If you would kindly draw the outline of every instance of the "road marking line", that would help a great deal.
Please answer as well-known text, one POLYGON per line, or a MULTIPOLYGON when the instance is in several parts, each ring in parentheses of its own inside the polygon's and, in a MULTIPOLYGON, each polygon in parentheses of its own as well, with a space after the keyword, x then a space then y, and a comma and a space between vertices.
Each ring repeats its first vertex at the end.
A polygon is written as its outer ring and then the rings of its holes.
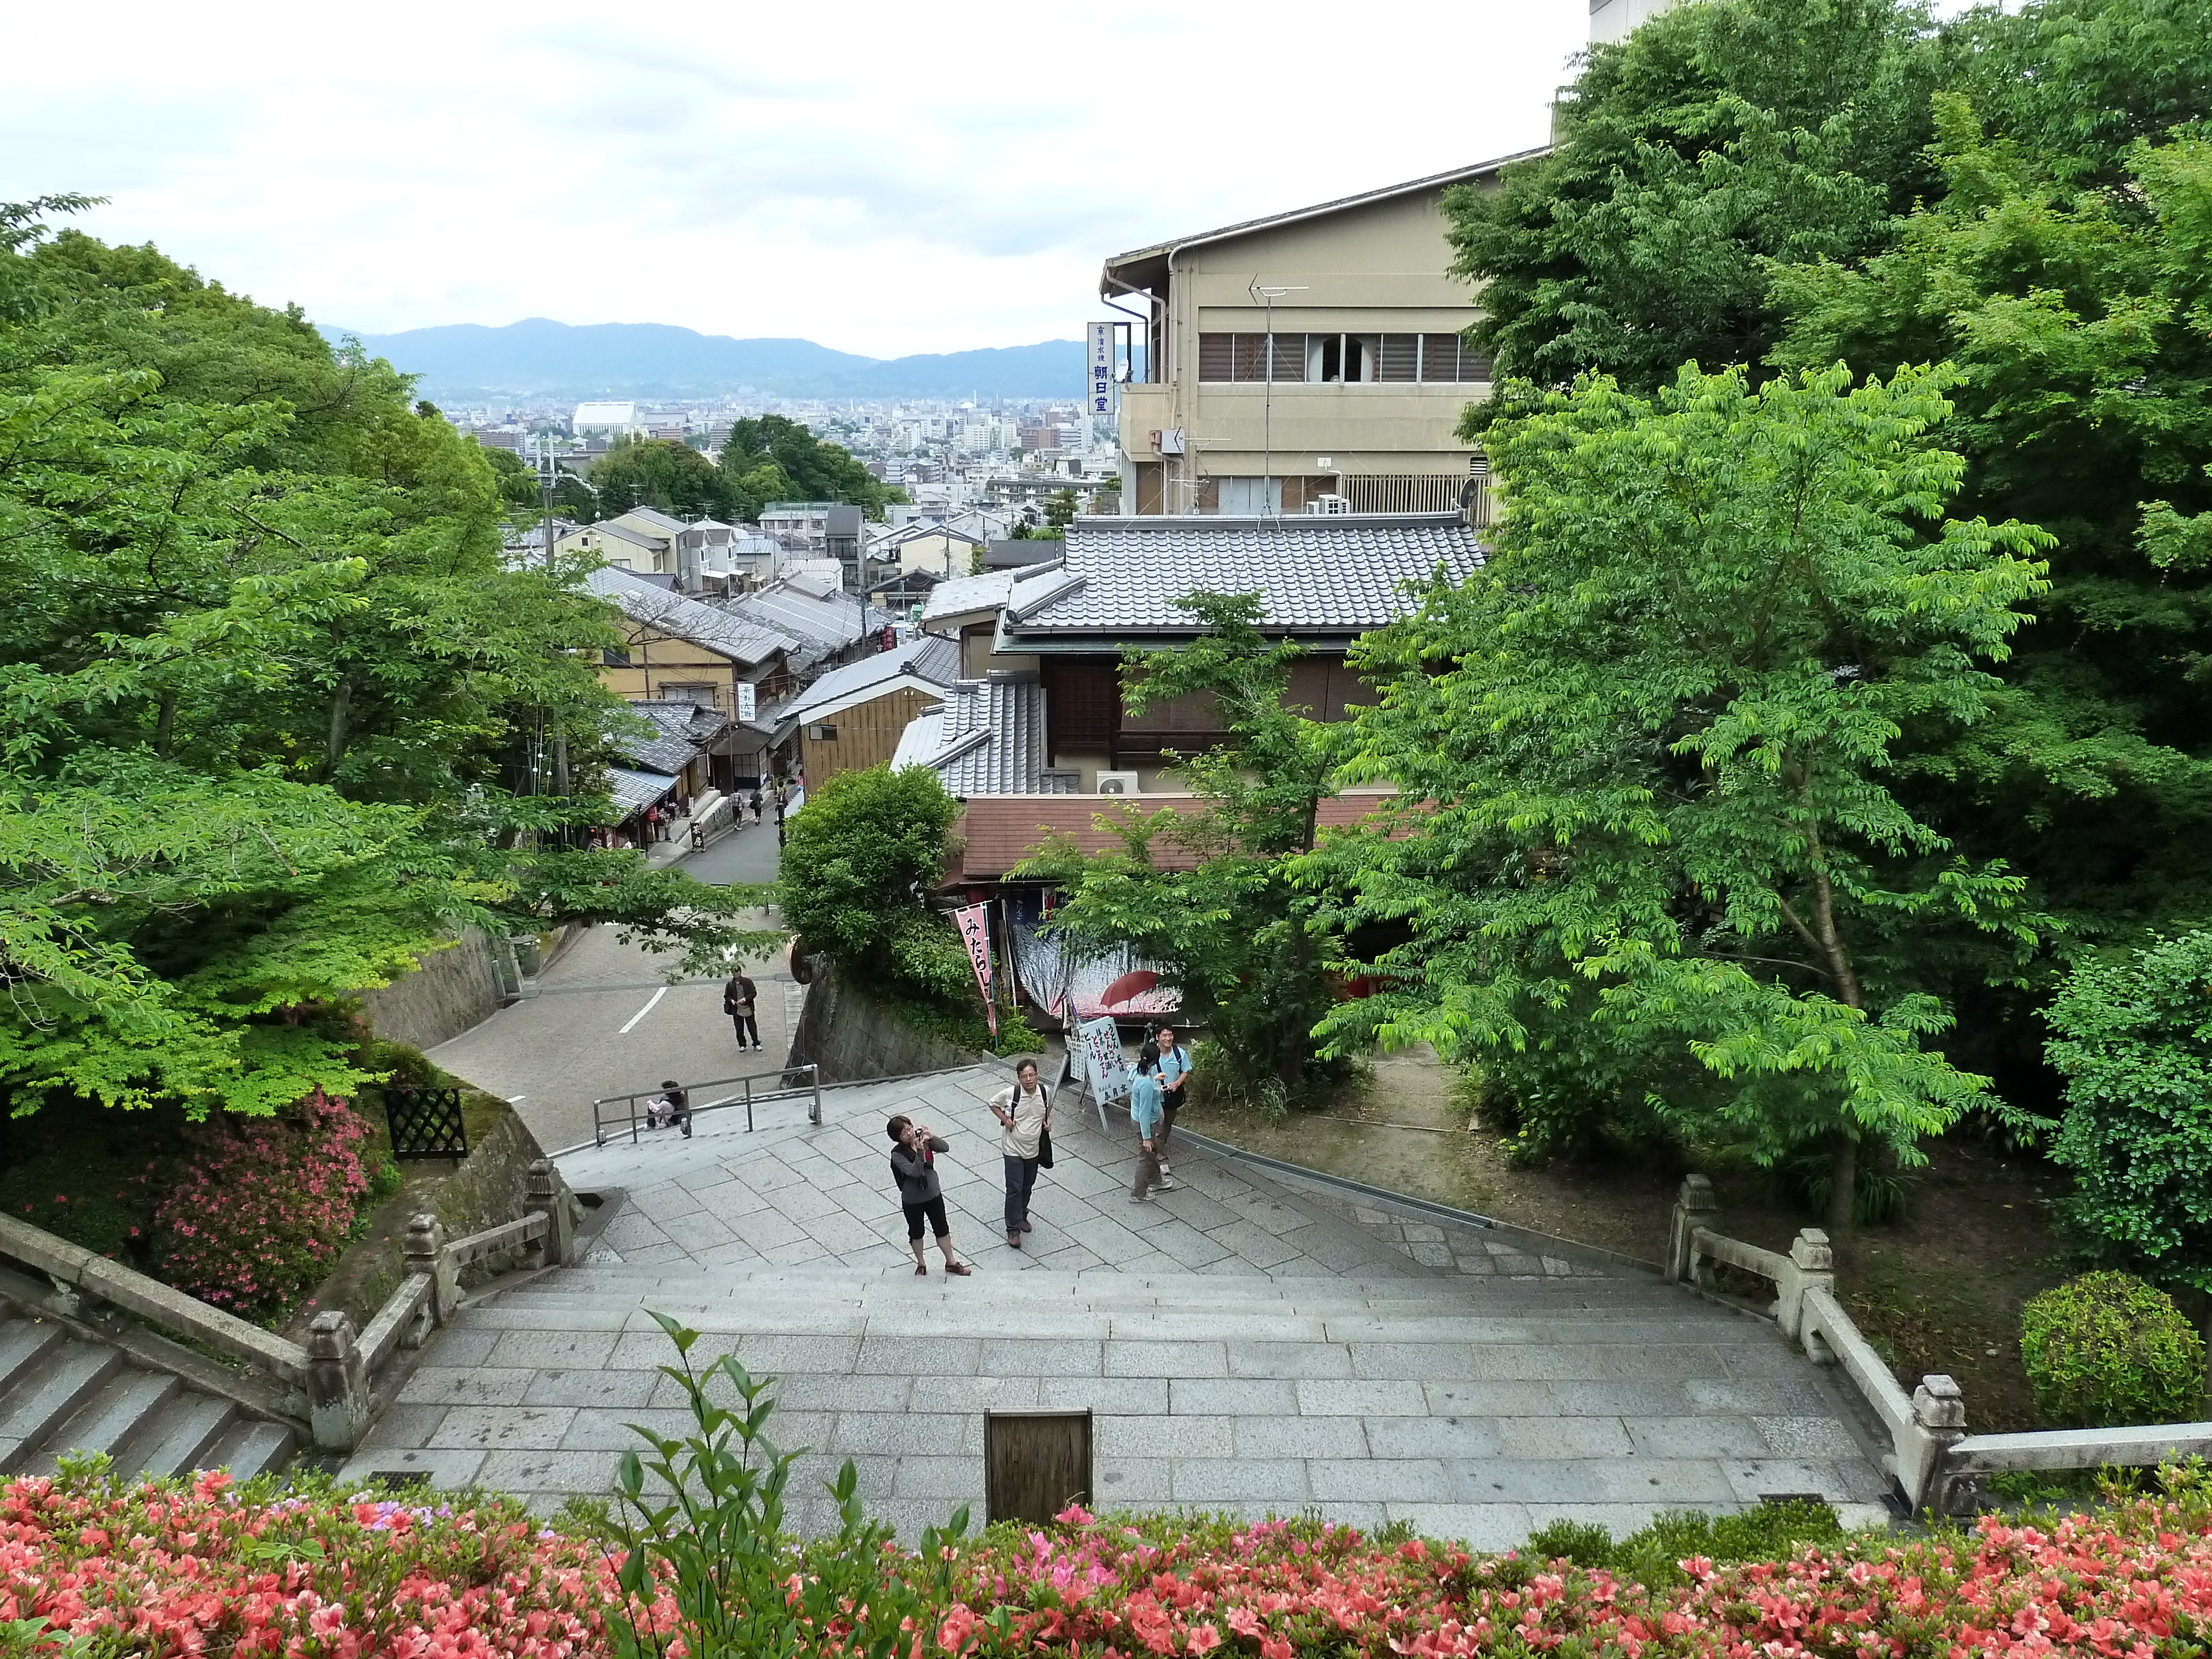
POLYGON ((668 988, 664 985, 654 992, 645 1006, 619 1030, 618 1035, 626 1035, 645 1018, 667 994, 668 988))

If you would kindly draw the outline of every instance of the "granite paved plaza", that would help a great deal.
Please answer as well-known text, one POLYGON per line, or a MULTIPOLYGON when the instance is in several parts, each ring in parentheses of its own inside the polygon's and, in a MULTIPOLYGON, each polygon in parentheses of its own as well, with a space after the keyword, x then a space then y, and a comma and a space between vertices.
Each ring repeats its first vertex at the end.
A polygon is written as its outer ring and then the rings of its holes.
POLYGON ((1321 1514, 1368 1526, 1403 1516, 1428 1532, 1503 1547, 1562 1515, 1628 1530, 1662 1507, 1736 1508, 1776 1494, 1818 1493, 1871 1517, 1881 1484, 1832 1381, 1785 1345, 1772 1327, 1632 1268, 1509 1231, 1458 1227, 1184 1149, 1175 1162, 1186 1188, 1145 1206, 1126 1201, 1134 1146, 1063 1101, 1054 1134, 1059 1158, 1034 1197, 1032 1249, 1009 1251, 1000 1229, 999 1160, 981 1101, 1000 1078, 980 1071, 830 1091, 819 1129, 797 1102, 764 1110, 750 1136, 739 1112, 706 1116, 691 1141, 666 1132, 562 1160, 578 1190, 623 1190, 625 1200, 580 1266, 471 1304, 434 1344, 349 1474, 411 1472, 514 1491, 548 1508, 571 1492, 605 1492, 632 1421, 679 1430, 676 1385, 653 1370, 673 1352, 643 1310, 672 1312, 778 1382, 778 1433, 803 1446, 797 1521, 811 1529, 832 1519, 818 1484, 849 1455, 872 1510, 910 1534, 965 1501, 981 1515, 985 1411, 1090 1410, 1099 1504, 1321 1514), (882 1121, 892 1110, 927 1118, 953 1143, 941 1164, 957 1243, 977 1265, 970 1279, 915 1278, 888 1176, 882 1121))

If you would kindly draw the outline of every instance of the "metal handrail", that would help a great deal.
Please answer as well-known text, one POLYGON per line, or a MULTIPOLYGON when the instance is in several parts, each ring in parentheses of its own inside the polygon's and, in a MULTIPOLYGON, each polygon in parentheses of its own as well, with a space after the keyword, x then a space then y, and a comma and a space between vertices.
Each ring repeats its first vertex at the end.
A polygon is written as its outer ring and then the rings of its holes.
MULTIPOLYGON (((810 1123, 818 1127, 823 1121, 822 1081, 818 1064, 806 1062, 696 1083, 679 1083, 677 1086, 688 1095, 741 1084, 743 1095, 694 1104, 686 1109, 691 1116, 742 1105, 746 1112, 747 1133, 755 1132, 754 1106, 758 1103, 811 1093, 810 1123), (803 1072, 810 1080, 803 1085, 756 1091, 752 1085, 757 1079, 766 1078, 783 1079, 803 1072)), ((627 1123, 633 1145, 638 1141, 640 1119, 636 1103, 664 1095, 665 1088, 657 1087, 621 1096, 596 1098, 592 1103, 595 1146, 605 1146, 608 1128, 627 1123), (607 1107, 622 1108, 619 1117, 602 1111, 607 1107)))

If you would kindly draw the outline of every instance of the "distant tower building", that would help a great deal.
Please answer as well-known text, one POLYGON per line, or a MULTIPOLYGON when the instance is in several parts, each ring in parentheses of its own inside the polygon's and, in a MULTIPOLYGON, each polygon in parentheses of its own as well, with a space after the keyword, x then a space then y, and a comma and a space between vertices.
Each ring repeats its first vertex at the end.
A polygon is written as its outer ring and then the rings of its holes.
POLYGON ((1616 44, 1625 40, 1632 31, 1651 18, 1671 9, 1679 0, 1591 0, 1589 13, 1589 40, 1591 44, 1616 44))

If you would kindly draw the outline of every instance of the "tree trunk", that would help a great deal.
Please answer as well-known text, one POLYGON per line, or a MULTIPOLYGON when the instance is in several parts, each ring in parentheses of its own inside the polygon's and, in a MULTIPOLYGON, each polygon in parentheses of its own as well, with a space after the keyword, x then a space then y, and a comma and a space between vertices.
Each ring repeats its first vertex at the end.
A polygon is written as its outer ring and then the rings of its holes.
POLYGON ((1851 1241, 1854 1228, 1858 1142, 1847 1130, 1838 1130, 1830 1134, 1830 1184, 1825 1226, 1832 1244, 1841 1245, 1851 1241))
POLYGON ((350 678, 341 679, 333 696, 326 749, 326 778, 334 776, 344 753, 349 737, 349 712, 352 687, 350 678))
POLYGON ((162 692, 159 701, 155 744, 156 756, 162 760, 170 759, 172 753, 173 732, 177 699, 174 690, 162 692))

